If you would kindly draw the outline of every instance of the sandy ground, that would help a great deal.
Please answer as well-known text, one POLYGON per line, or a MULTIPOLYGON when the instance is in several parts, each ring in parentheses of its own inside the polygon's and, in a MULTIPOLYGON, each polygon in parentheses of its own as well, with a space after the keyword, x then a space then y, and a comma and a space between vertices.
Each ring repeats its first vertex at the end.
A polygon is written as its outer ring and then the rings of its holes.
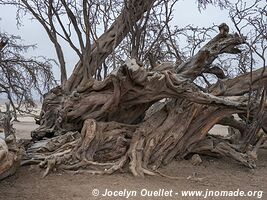
POLYGON ((16 137, 19 139, 31 139, 31 137, 30 132, 38 127, 38 126, 39 125, 35 124, 33 117, 18 117, 19 122, 13 122, 13 125, 16 130, 16 137))
MULTIPOLYGON (((125 189, 137 192, 137 196, 131 197, 128 199, 147 199, 145 200, 153 199, 157 200, 162 199, 224 199, 246 199, 267 199, 267 150, 261 150, 259 156, 259 160, 257 164, 257 169, 253 170, 248 169, 240 165, 236 162, 226 158, 219 159, 207 157, 203 157, 203 164, 200 166, 193 166, 188 160, 176 161, 162 169, 162 172, 169 175, 179 177, 179 179, 175 180, 162 177, 153 177, 147 176, 144 178, 134 178, 131 174, 118 172, 109 176, 95 176, 87 174, 78 174, 72 175, 65 172, 57 172, 50 174, 45 178, 41 178, 43 171, 35 166, 21 167, 15 175, 0 182, 0 200, 29 200, 55 200, 59 199, 74 200, 123 199, 127 197, 106 197, 102 196, 106 189, 113 191, 123 190, 125 189), (189 197, 181 197, 181 191, 185 190, 212 191, 235 191, 239 189, 245 192, 252 191, 264 191, 263 196, 257 193, 255 197, 189 197), (144 189, 155 191, 160 189, 173 190, 172 197, 142 197, 140 193, 144 189), (197 177, 204 178, 203 180, 199 181, 188 180, 187 177, 192 176, 197 173, 197 177), (97 198, 92 195, 92 189, 98 189, 100 194, 97 198)), ((17 138, 30 138, 30 131, 36 127, 32 118, 20 118, 20 122, 15 122, 14 126, 17 130, 17 138)), ((211 131, 218 134, 225 134, 226 128, 219 126, 211 131)))

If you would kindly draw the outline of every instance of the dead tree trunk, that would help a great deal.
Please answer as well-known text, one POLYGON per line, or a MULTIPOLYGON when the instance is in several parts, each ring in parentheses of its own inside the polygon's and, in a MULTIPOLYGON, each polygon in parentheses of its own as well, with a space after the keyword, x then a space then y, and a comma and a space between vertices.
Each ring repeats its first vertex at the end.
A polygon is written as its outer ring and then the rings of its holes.
POLYGON ((151 9, 153 5, 156 0, 148 0, 144 1, 140 0, 133 0, 126 3, 124 8, 113 24, 111 26, 95 43, 90 50, 90 52, 85 52, 83 60, 79 61, 76 66, 71 76, 66 83, 62 89, 67 92, 71 92, 77 90, 78 92, 82 92, 88 89, 88 87, 91 87, 92 81, 92 77, 96 72, 99 67, 104 61, 121 42, 126 36, 129 32, 134 23, 138 21, 143 15, 147 11, 151 9))
MULTIPOLYGON (((229 156, 248 167, 254 168, 256 159, 251 152, 257 151, 256 146, 260 146, 262 142, 256 135, 263 124, 256 120, 250 127, 231 118, 232 114, 246 114, 248 98, 244 94, 261 87, 267 81, 267 72, 260 69, 249 74, 245 74, 232 79, 225 79, 209 88, 208 92, 201 91, 193 82, 201 73, 209 71, 212 63, 221 53, 238 53, 237 45, 242 44, 243 39, 236 35, 232 35, 222 31, 199 51, 195 56, 178 66, 173 65, 173 69, 169 70, 162 66, 157 66, 152 71, 148 71, 133 59, 126 62, 115 70, 103 81, 90 80, 90 84, 80 90, 75 90, 70 94, 59 86, 46 95, 41 114, 40 127, 31 133, 34 139, 41 139, 45 137, 50 137, 43 146, 34 145, 28 149, 28 158, 38 161, 40 165, 47 168, 46 174, 53 168, 83 171, 96 174, 109 174, 126 166, 136 176, 142 176, 146 174, 155 174, 160 167, 169 163, 176 158, 184 158, 192 153, 229 156), (242 137, 240 141, 230 141, 230 139, 207 136, 210 129, 217 123, 226 123, 242 132, 242 137), (162 99, 167 99, 154 112, 152 105, 162 99), (251 83, 249 77, 253 77, 251 83)), ((265 99, 261 102, 255 102, 255 116, 259 116, 256 108, 261 107, 261 114, 265 113, 266 103, 265 99)))

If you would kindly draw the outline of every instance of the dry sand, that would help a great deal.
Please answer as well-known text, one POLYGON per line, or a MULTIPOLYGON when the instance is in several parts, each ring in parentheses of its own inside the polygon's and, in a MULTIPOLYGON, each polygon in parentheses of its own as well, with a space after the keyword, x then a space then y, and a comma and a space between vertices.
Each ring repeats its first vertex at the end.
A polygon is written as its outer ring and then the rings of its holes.
POLYGON ((31 139, 31 134, 30 136, 31 131, 37 128, 38 126, 35 122, 33 117, 18 117, 19 122, 13 122, 13 125, 16 131, 16 137, 19 139, 31 139))

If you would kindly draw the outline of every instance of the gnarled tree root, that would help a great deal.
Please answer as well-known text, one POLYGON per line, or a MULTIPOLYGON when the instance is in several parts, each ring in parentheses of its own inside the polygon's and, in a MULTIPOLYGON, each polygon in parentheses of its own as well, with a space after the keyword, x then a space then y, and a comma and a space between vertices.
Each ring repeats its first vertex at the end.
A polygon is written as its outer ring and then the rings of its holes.
POLYGON ((207 155, 216 156, 216 155, 228 157, 233 159, 252 169, 256 167, 256 160, 252 155, 251 157, 251 152, 246 152, 244 153, 239 150, 236 145, 231 144, 226 140, 218 137, 212 136, 208 136, 197 144, 188 150, 193 153, 197 153, 207 155))
MULTIPOLYGON (((192 153, 197 153, 209 155, 217 155, 230 157, 238 161, 249 168, 255 168, 255 160, 247 153, 239 152, 235 145, 229 143, 227 139, 218 138, 211 136, 203 137, 204 131, 208 131, 213 125, 201 126, 193 126, 192 130, 188 126, 198 122, 193 120, 201 118, 195 117, 204 113, 194 110, 203 109, 198 106, 189 108, 188 112, 181 112, 181 116, 177 115, 177 110, 172 107, 162 109, 153 114, 143 123, 139 125, 130 125, 114 122, 97 122, 93 119, 87 119, 84 124, 81 134, 77 132, 68 132, 67 134, 50 139, 44 145, 37 148, 28 148, 28 155, 34 160, 39 161, 40 167, 46 168, 44 175, 45 176, 52 170, 56 169, 65 170, 72 173, 111 174, 119 170, 129 170, 134 176, 157 175, 168 177, 159 171, 159 167, 172 161, 173 157, 185 156, 192 153), (184 129, 177 129, 180 125, 174 119, 173 124, 169 122, 174 116, 185 117, 185 121, 181 121, 184 129), (191 131, 197 130, 195 134, 194 140, 185 140, 186 135, 191 131), (187 146, 186 151, 179 151, 178 144, 180 149, 184 149, 181 145, 186 145, 190 143, 193 145, 187 146)), ((221 114, 222 110, 218 113, 211 109, 205 111, 214 113, 211 117, 221 114)), ((188 102, 184 102, 184 110, 188 102)), ((181 179, 181 177, 171 177, 177 179, 181 179)), ((263 142, 262 138, 258 146, 263 142)), ((171 105, 176 105, 173 101, 171 105)), ((221 121, 218 116, 217 121, 221 121)), ((216 121, 211 122, 216 124, 216 121)))

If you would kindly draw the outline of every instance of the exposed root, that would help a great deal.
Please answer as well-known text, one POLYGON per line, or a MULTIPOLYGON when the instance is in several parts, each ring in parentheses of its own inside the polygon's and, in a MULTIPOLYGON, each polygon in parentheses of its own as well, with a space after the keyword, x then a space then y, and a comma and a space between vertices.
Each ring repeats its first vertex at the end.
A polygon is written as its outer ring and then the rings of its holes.
POLYGON ((246 153, 239 152, 238 149, 236 149, 234 145, 230 144, 225 140, 224 139, 212 136, 208 136, 208 137, 204 139, 193 147, 190 151, 190 152, 195 153, 210 155, 212 156, 217 154, 218 155, 229 157, 243 164, 243 165, 253 169, 254 168, 256 167, 255 160, 253 159, 246 153))
POLYGON ((103 167, 104 166, 106 167, 102 170, 92 170, 88 169, 84 170, 83 169, 79 169, 75 171, 71 171, 75 174, 89 174, 96 175, 111 174, 123 168, 123 167, 126 163, 128 159, 128 157, 127 156, 123 156, 122 158, 115 163, 104 163, 90 162, 86 164, 92 165, 99 166, 103 167))
MULTIPOLYGON (((37 148, 29 148, 29 154, 38 161, 42 161, 40 166, 46 169, 44 176, 54 169, 65 170, 75 173, 104 174, 110 174, 120 170, 128 170, 135 176, 142 177, 146 175, 157 176, 157 175, 172 179, 186 179, 181 177, 174 177, 166 175, 159 170, 160 167, 171 162, 173 158, 178 157, 182 158, 191 153, 196 153, 210 155, 218 155, 230 157, 238 161, 249 168, 255 168, 255 162, 248 153, 238 152, 238 145, 228 143, 235 141, 228 138, 205 137, 211 127, 222 118, 232 113, 232 110, 217 108, 207 108, 202 112, 203 108, 200 104, 189 108, 190 102, 185 101, 173 101, 169 102, 160 109, 154 113, 144 122, 138 126, 112 122, 98 122, 92 118, 86 120, 82 129, 81 134, 70 132, 52 139, 45 143, 43 147, 37 145, 37 148), (176 118, 180 119, 178 124, 176 118), (54 149, 51 152, 47 149, 54 149), (58 145, 51 145, 54 143, 58 145)), ((254 152, 263 142, 263 138, 255 147, 254 152)))
MULTIPOLYGON (((43 177, 43 178, 47 176, 50 171, 55 167, 56 161, 55 159, 51 159, 47 161, 46 164, 47 166, 45 171, 42 177, 43 177)), ((42 163, 40 163, 40 166, 45 165, 42 163)))

